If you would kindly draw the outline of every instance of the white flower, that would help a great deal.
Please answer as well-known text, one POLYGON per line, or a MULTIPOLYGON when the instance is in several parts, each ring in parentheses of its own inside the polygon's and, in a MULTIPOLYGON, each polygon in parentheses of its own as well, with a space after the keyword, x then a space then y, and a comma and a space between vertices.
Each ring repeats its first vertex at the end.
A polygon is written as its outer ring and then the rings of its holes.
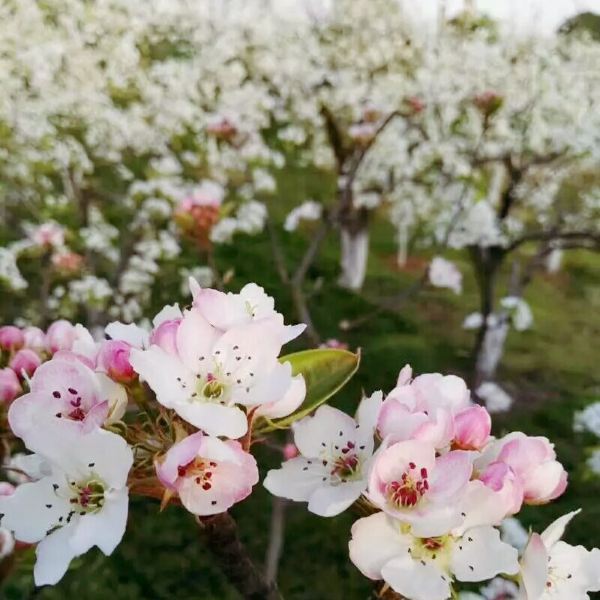
POLYGON ((352 538, 349 544, 350 558, 363 574, 372 579, 382 579, 400 594, 411 600, 445 600, 451 596, 451 586, 453 579, 465 582, 473 582, 487 580, 501 573, 516 574, 519 568, 517 550, 501 541, 498 530, 490 526, 473 527, 460 536, 448 535, 431 538, 418 538, 411 535, 402 523, 381 512, 356 521, 352 528, 352 538))
POLYGON ((322 205, 315 201, 309 200, 291 210, 285 219, 284 228, 287 231, 291 232, 297 229, 301 221, 315 221, 320 219, 322 215, 322 205))
POLYGON ((133 454, 123 438, 101 429, 85 435, 68 427, 46 427, 37 432, 36 447, 45 449, 38 456, 44 460, 46 473, 37 481, 21 484, 12 495, 0 497, 1 526, 12 531, 19 542, 38 543, 36 551, 37 560, 34 571, 36 585, 54 584, 62 578, 72 559, 97 546, 106 555, 111 554, 124 535, 128 509, 127 477, 133 461, 133 454))
MULTIPOLYGON (((212 326, 196 305, 203 304, 195 299, 195 306, 185 312, 176 331, 176 353, 171 353, 154 344, 146 350, 131 349, 130 364, 155 392, 158 401, 166 407, 175 410, 182 418, 211 435, 224 435, 234 439, 243 436, 247 430, 247 416, 243 408, 273 403, 283 397, 293 383, 290 363, 280 363, 277 358, 284 342, 283 324, 267 319, 249 322, 223 331, 212 326)), ((227 303, 220 303, 217 299, 216 308, 220 306, 223 319, 230 319, 227 303)))
POLYGON ((462 290, 462 274, 458 269, 454 263, 438 256, 433 258, 430 264, 428 272, 429 280, 432 285, 436 287, 444 287, 453 290, 456 294, 460 294, 462 290))
POLYGON ((280 469, 269 471, 263 484, 272 494, 296 501, 308 502, 308 510, 318 515, 327 517, 336 515, 342 512, 358 499, 367 486, 369 468, 373 452, 373 435, 378 412, 382 402, 382 392, 376 392, 361 402, 356 420, 339 410, 328 406, 321 406, 312 417, 305 418, 293 425, 294 441, 301 455, 284 462, 280 469))
POLYGON ((590 551, 581 546, 572 546, 560 540, 565 528, 572 518, 581 511, 577 510, 567 514, 554 521, 541 535, 536 533, 532 534, 521 561, 521 597, 525 600, 585 600, 589 598, 587 592, 600 591, 600 550, 596 548, 590 551))
POLYGON ((488 412, 492 413, 505 412, 509 410, 513 403, 513 398, 503 390, 500 386, 493 382, 488 381, 483 383, 477 388, 476 393, 485 403, 488 412))
POLYGON ((522 298, 514 296, 507 296, 509 297, 502 298, 500 302, 501 306, 509 311, 514 328, 518 331, 523 331, 530 328, 533 322, 533 317, 532 312, 527 302, 522 298))

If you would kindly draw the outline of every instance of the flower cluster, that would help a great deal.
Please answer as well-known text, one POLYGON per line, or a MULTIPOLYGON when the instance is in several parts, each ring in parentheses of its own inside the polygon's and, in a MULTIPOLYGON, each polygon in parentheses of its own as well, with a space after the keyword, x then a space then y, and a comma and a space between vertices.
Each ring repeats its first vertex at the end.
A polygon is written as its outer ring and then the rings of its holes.
POLYGON ((350 559, 366 577, 383 581, 399 594, 411 600, 442 600, 451 596, 457 583, 486 581, 500 575, 519 581, 524 598, 531 600, 555 597, 583 598, 586 591, 600 590, 600 551, 575 548, 558 541, 571 514, 559 520, 542 535, 532 534, 520 560, 518 550, 499 537, 502 520, 518 513, 523 504, 542 505, 562 495, 567 485, 567 474, 557 459, 552 444, 545 438, 514 432, 497 439, 491 435, 491 418, 485 408, 472 403, 469 390, 462 379, 453 375, 427 374, 414 377, 408 365, 401 370, 396 387, 384 397, 380 391, 361 401, 355 418, 327 405, 293 426, 295 443, 299 454, 268 474, 263 485, 275 495, 308 503, 308 510, 322 516, 333 516, 353 505, 365 516, 354 523, 349 547, 350 559))
POLYGON ((291 363, 278 359, 282 346, 302 333, 304 325, 286 326, 272 299, 256 284, 247 284, 238 295, 201 287, 191 279, 192 305, 182 311, 177 305, 167 306, 153 319, 151 329, 113 321, 105 330, 105 339, 96 342, 87 330, 64 321, 54 323, 46 333, 34 328, 21 329, 11 326, 0 327, 0 345, 11 363, 2 373, 10 430, 32 454, 9 460, 9 469, 23 476, 19 487, 0 497, 1 528, 20 542, 37 545, 36 584, 55 584, 64 574, 73 558, 96 546, 108 556, 124 535, 127 518, 129 492, 162 499, 162 506, 177 501, 197 517, 220 514, 250 494, 259 477, 256 461, 250 453, 254 424, 279 419, 295 412, 305 399, 306 387, 302 374, 293 375, 291 363), (30 369, 29 354, 37 359, 30 369))

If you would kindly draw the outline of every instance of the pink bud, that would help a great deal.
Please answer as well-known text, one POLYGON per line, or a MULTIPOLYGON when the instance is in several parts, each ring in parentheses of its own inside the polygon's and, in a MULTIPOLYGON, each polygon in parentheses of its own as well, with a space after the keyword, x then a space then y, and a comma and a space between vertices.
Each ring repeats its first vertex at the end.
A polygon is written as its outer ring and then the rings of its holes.
POLYGON ((15 350, 21 348, 24 344, 24 336, 22 331, 17 327, 8 325, 0 327, 0 348, 7 350, 15 350))
POLYGON ((177 354, 176 337, 177 332, 181 319, 175 319, 162 322, 158 327, 151 332, 150 339, 150 344, 157 345, 165 351, 171 354, 177 354))
POLYGON ((15 490, 15 486, 7 482, 0 482, 0 497, 4 496, 8 496, 13 494, 15 490))
POLYGON ((103 343, 98 355, 97 362, 99 368, 104 371, 114 380, 121 383, 130 383, 137 375, 130 363, 130 354, 131 346, 126 342, 118 340, 110 340, 103 343))
POLYGON ((54 353, 60 350, 70 350, 76 338, 76 329, 71 323, 65 320, 58 320, 51 324, 46 333, 46 343, 50 351, 54 353))
POLYGON ((546 437, 530 437, 518 432, 510 435, 510 439, 503 446, 496 460, 506 463, 520 479, 524 489, 525 502, 529 504, 541 504, 546 503, 558 497, 565 491, 567 484, 567 474, 562 465, 556 459, 556 454, 552 445, 546 437))
POLYGON ((27 327, 23 330, 24 338, 24 343, 25 347, 35 350, 40 351, 44 351, 46 348, 46 338, 45 334, 42 329, 37 327, 31 326, 27 327))
POLYGON ((24 378, 23 371, 27 376, 31 377, 35 371, 40 365, 42 361, 37 353, 28 348, 23 348, 17 352, 8 365, 17 373, 19 377, 24 378))
POLYGON ((15 399, 22 391, 22 389, 18 377, 12 369, 7 367, 8 368, 0 369, 0 402, 8 403, 15 399))
POLYGON ((295 444, 291 443, 288 443, 284 446, 283 451, 284 459, 289 460, 299 455, 299 451, 295 444))
POLYGON ((459 413, 454 419, 455 431, 455 436, 454 441, 456 446, 465 450, 479 450, 484 447, 489 438, 491 430, 491 417, 484 407, 476 405, 468 408, 459 413))

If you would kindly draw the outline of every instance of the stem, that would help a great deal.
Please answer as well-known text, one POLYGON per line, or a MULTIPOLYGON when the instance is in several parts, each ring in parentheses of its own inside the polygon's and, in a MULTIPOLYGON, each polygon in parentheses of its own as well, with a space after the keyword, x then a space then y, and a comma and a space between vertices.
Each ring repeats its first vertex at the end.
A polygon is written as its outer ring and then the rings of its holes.
POLYGON ((287 503, 285 499, 274 496, 272 498, 272 509, 271 514, 269 543, 266 556, 265 563, 266 578, 268 582, 275 583, 277 580, 278 568, 283 549, 285 529, 285 509, 287 503))
POLYGON ((268 581, 253 562, 248 554, 247 550, 239 538, 237 524, 231 515, 226 512, 217 515, 198 519, 201 530, 201 535, 213 557, 229 581, 245 600, 282 600, 275 584, 268 581))

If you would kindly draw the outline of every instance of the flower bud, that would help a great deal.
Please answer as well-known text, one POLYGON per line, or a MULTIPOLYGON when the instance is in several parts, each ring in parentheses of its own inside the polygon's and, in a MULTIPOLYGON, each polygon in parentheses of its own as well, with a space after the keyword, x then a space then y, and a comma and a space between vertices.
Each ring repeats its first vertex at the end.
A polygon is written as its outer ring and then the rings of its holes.
POLYGON ((295 444, 293 443, 287 443, 283 448, 283 455, 285 459, 285 460, 289 460, 299 455, 299 451, 295 444))
POLYGON ((510 466, 522 483, 524 491, 524 499, 527 504, 544 504, 558 497, 565 491, 567 484, 567 474, 563 467, 556 459, 556 454, 552 445, 546 437, 529 437, 522 433, 510 434, 510 439, 503 445, 497 460, 510 466))
POLYGON ((454 417, 455 432, 454 444, 459 448, 466 450, 479 450, 483 448, 487 442, 489 438, 491 430, 491 417, 485 408, 481 406, 475 405, 464 410, 454 417))
POLYGON ((21 393, 22 389, 18 378, 14 371, 8 367, 0 370, 0 402, 9 403, 21 393))
POLYGON ((42 329, 37 327, 31 326, 27 327, 23 330, 24 340, 24 346, 33 350, 38 351, 42 351, 46 350, 46 336, 42 329))
POLYGON ((0 482, 0 497, 4 496, 8 496, 13 494, 15 490, 15 486, 8 482, 0 482))
POLYGON ((46 333, 46 342, 47 346, 52 353, 54 353, 60 350, 70 350, 76 338, 76 329, 71 323, 65 320, 58 320, 51 324, 46 333))
POLYGON ((171 319, 163 322, 155 329, 150 333, 150 344, 158 346, 165 351, 171 354, 177 355, 176 336, 181 319, 171 319))
POLYGON ((15 350, 21 348, 24 344, 25 341, 23 332, 17 327, 8 325, 0 327, 0 348, 6 350, 15 350))
POLYGON ((118 340, 110 340, 104 342, 99 352, 97 362, 99 368, 107 373, 109 377, 115 381, 122 383, 130 383, 137 375, 132 366, 129 359, 130 355, 131 346, 126 342, 118 340))
POLYGON ((38 354, 29 348, 23 348, 16 353, 10 362, 9 365, 20 378, 25 378, 24 374, 30 378, 42 362, 38 354))

